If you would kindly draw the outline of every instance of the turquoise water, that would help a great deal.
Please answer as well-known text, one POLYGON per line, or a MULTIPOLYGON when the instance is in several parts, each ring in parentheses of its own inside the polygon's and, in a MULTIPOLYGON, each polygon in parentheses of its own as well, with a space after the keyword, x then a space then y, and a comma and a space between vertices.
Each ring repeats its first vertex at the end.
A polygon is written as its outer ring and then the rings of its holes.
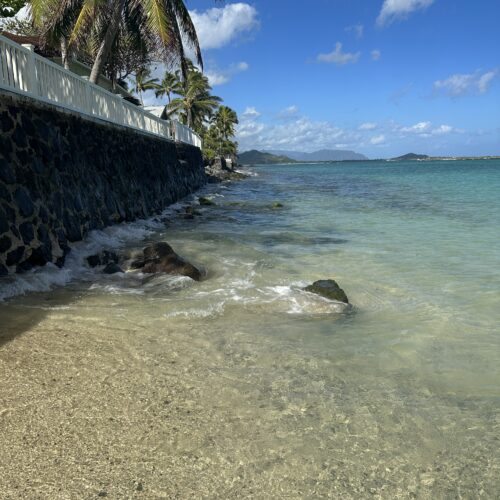
MULTIPOLYGON (((207 269, 208 279, 200 284, 184 278, 158 277, 151 280, 132 274, 108 277, 81 267, 76 258, 63 278, 64 286, 7 300, 0 308, 6 331, 20 329, 20 317, 45 312, 37 328, 93 334, 98 323, 100 339, 119 330, 120 347, 107 346, 115 356, 100 362, 100 370, 132 351, 141 335, 162 349, 174 352, 187 363, 183 374, 170 374, 169 383, 189 382, 196 423, 180 419, 177 427, 190 429, 161 455, 170 465, 167 472, 177 474, 176 493, 212 497, 293 498, 367 498, 498 498, 500 490, 500 161, 444 161, 419 163, 371 162, 254 167, 252 178, 207 190, 218 206, 203 208, 203 216, 191 222, 171 215, 167 226, 154 222, 133 227, 128 237, 109 230, 94 237, 101 244, 131 250, 143 247, 145 241, 166 239, 179 253, 207 269), (335 278, 349 296, 352 310, 302 291, 302 287, 321 278, 335 278), (193 454, 206 462, 206 474, 195 480, 200 469, 186 459, 178 470, 173 459, 193 454), (281 209, 270 208, 276 200, 285 206, 281 209)), ((45 283, 43 276, 28 278, 37 284, 45 283)))

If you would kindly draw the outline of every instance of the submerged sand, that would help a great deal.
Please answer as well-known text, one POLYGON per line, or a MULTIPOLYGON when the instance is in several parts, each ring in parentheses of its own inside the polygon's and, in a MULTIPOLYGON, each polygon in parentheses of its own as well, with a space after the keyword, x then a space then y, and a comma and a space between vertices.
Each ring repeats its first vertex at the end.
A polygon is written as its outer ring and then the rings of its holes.
POLYGON ((396 393, 386 388, 382 405, 369 386, 355 387, 342 377, 343 370, 318 351, 315 355, 285 352, 294 336, 280 346, 245 334, 245 317, 241 327, 214 337, 214 323, 185 319, 135 317, 133 310, 114 302, 103 303, 61 290, 45 297, 45 307, 30 307, 30 299, 2 307, 2 336, 0 340, 0 423, 2 431, 0 446, 0 498, 56 499, 93 498, 337 498, 454 498, 459 490, 464 498, 479 496, 492 499, 498 481, 494 429, 474 428, 474 413, 464 409, 463 421, 456 426, 459 441, 461 429, 469 426, 472 440, 466 456, 459 450, 444 452, 439 429, 425 422, 425 413, 437 411, 443 424, 456 425, 456 416, 448 420, 443 408, 434 409, 433 395, 419 393, 423 410, 407 408, 396 393))

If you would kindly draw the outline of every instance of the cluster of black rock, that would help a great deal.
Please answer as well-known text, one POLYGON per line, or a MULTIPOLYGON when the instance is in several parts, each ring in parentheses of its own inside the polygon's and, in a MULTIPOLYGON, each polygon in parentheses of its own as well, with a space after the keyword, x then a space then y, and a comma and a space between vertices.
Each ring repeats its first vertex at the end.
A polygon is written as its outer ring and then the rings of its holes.
MULTIPOLYGON (((129 271, 139 271, 145 274, 155 274, 162 273, 186 276, 196 281, 200 281, 207 275, 204 271, 199 269, 179 255, 174 250, 167 242, 158 242, 147 246, 141 251, 131 257, 122 258, 113 251, 105 250, 97 254, 87 257, 87 264, 92 268, 103 266, 102 272, 106 274, 123 273, 125 268, 129 271)), ((334 279, 319 280, 304 288, 306 292, 313 293, 333 301, 349 304, 347 295, 334 279)), ((201 211, 190 204, 178 212, 181 217, 190 219, 202 215, 201 211)), ((201 207, 208 207, 217 205, 212 199, 205 197, 199 197, 198 202, 201 207)), ((283 208, 283 204, 276 202, 271 205, 273 209, 283 208)), ((163 221, 168 223, 167 218, 163 221)))
POLYGON ((240 172, 235 169, 236 165, 236 161, 232 161, 230 162, 223 158, 217 156, 217 158, 205 166, 205 172, 209 183, 219 183, 224 181, 235 180, 242 180, 248 176, 240 172))

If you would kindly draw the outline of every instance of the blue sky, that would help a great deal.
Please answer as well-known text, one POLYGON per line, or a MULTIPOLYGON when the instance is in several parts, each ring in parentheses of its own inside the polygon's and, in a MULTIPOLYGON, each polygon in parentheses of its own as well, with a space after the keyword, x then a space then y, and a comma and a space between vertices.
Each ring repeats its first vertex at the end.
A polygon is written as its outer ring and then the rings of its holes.
POLYGON ((217 94, 240 115, 238 138, 241 149, 286 149, 308 151, 324 148, 352 149, 373 158, 399 155, 410 151, 435 155, 465 155, 500 154, 500 2, 495 0, 311 0, 304 2, 285 0, 259 0, 249 3, 215 2, 211 0, 189 0, 187 4, 197 27, 204 55, 205 69, 217 94))

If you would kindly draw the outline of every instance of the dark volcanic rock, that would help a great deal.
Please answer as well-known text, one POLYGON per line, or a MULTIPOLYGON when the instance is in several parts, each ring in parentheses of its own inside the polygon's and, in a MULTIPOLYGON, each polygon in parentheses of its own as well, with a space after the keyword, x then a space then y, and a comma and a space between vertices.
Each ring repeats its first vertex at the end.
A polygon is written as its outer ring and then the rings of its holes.
POLYGON ((233 166, 234 163, 228 164, 224 158, 217 158, 204 168, 209 182, 210 183, 219 183, 224 181, 237 180, 241 180, 246 178, 249 176, 236 171, 233 166))
POLYGON ((202 277, 201 271, 178 255, 166 242, 158 242, 143 249, 143 259, 138 259, 131 263, 131 269, 140 269, 144 273, 159 273, 161 272, 170 274, 187 276, 199 282, 202 277))
POLYGON ((3 253, 10 249, 12 245, 11 239, 6 235, 0 238, 0 253, 3 253))
POLYGON ((107 265, 111 263, 117 264, 119 261, 119 257, 115 252, 104 250, 98 254, 92 255, 87 257, 86 259, 90 267, 94 268, 101 265, 107 265))
POLYGON ((122 273, 124 272, 121 267, 117 264, 113 262, 111 262, 104 267, 103 272, 103 273, 108 274, 122 273))
POLYGON ((345 293, 339 286, 335 280, 330 279, 326 280, 321 280, 317 281, 310 285, 304 288, 304 290, 309 292, 314 293, 329 299, 341 302, 347 303, 348 305, 349 301, 345 293))
MULTIPOLYGON (((69 111, 62 113, 57 107, 23 96, 0 92, 0 262, 10 273, 48 262, 61 266, 70 249, 68 243, 80 240, 91 231, 123 221, 127 222, 161 213, 164 208, 202 187, 207 182, 201 150, 188 144, 179 143, 104 122, 84 119, 80 114, 69 111), (24 249, 17 250, 23 244, 24 249)), ((100 265, 105 266, 117 259, 100 259, 100 265)))
POLYGON ((19 231, 25 245, 29 245, 32 241, 34 238, 34 230, 33 225, 29 222, 25 222, 19 225, 19 231))
POLYGON ((13 170, 6 160, 2 158, 0 158, 0 180, 8 184, 12 184, 16 182, 16 178, 15 174, 13 170))
POLYGON ((22 258, 24 254, 25 248, 24 246, 21 246, 14 250, 13 250, 7 254, 6 262, 7 266, 10 266, 19 262, 22 258))
POLYGON ((14 198, 16 202, 19 209, 20 214, 24 217, 28 217, 33 215, 34 210, 34 206, 31 199, 26 190, 22 188, 18 188, 14 194, 14 198))
POLYGON ((201 206, 215 206, 216 204, 211 199, 204 197, 199 197, 199 202, 201 206))

